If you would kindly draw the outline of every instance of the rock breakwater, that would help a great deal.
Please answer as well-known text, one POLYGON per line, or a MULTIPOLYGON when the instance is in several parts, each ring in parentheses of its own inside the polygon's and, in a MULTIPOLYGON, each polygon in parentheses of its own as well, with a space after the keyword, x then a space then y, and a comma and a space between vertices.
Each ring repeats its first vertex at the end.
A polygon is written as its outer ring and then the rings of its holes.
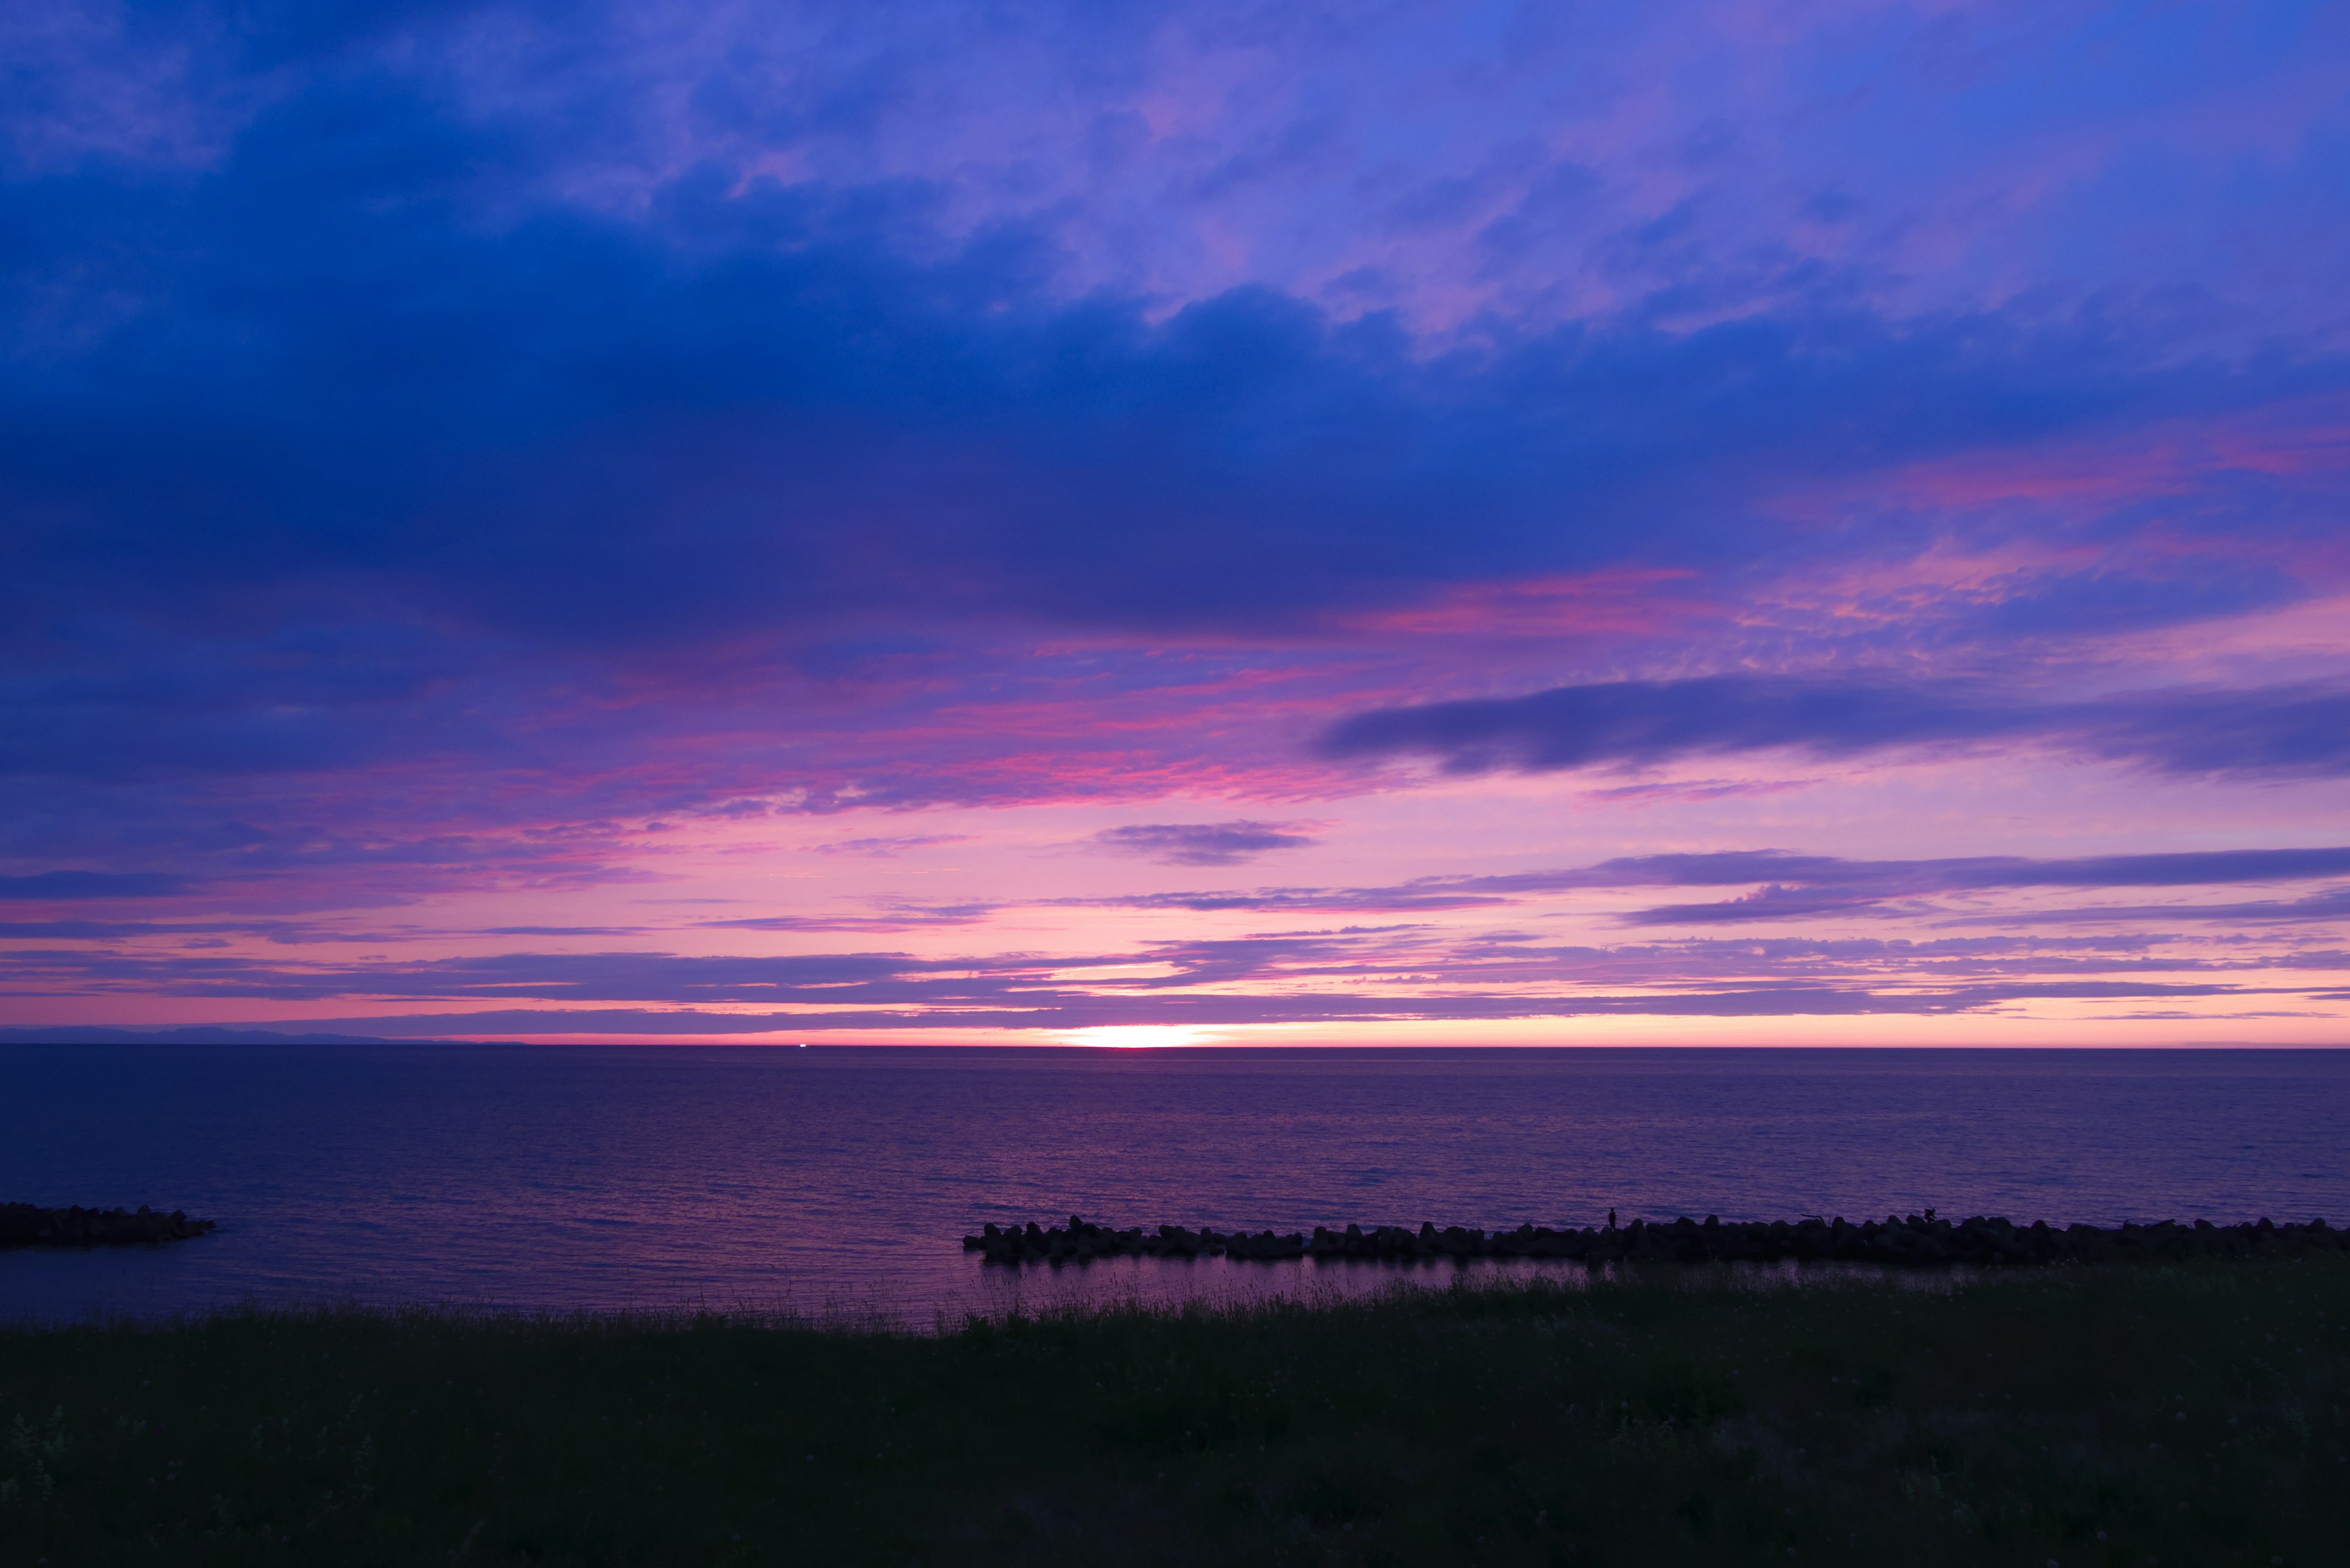
POLYGON ((191 1220, 183 1211, 158 1212, 142 1204, 135 1212, 121 1209, 43 1208, 28 1204, 0 1203, 0 1247, 122 1245, 195 1238, 216 1229, 211 1220, 191 1220))
POLYGON ((1928 1211, 1859 1222, 1813 1217, 1794 1221, 1644 1220, 1585 1229, 1520 1226, 1514 1230, 1348 1225, 1341 1231, 1317 1226, 1311 1233, 1185 1229, 1180 1226, 1117 1229, 1071 1216, 1066 1227, 987 1225, 962 1243, 991 1263, 1082 1263, 1099 1258, 1222 1256, 1237 1260, 1344 1259, 1398 1261, 1510 1258, 1586 1262, 1854 1262, 1900 1266, 2047 1264, 2069 1262, 2175 1262, 2201 1257, 2278 1257, 2350 1251, 2350 1232, 2316 1219, 2305 1224, 2177 1222, 2053 1226, 2043 1220, 2022 1227, 2004 1218, 1977 1216, 1954 1221, 1928 1211))

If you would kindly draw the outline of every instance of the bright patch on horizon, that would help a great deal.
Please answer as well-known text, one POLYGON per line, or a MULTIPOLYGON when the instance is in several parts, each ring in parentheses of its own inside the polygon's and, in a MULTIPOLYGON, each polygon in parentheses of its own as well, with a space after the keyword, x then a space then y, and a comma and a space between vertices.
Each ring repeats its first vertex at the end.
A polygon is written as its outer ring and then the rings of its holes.
POLYGON ((1213 1043, 1219 1038, 1216 1031, 1204 1027, 1179 1025, 1118 1025, 1090 1027, 1060 1032, 1062 1040, 1067 1044, 1100 1048, 1126 1050, 1188 1046, 1213 1043))

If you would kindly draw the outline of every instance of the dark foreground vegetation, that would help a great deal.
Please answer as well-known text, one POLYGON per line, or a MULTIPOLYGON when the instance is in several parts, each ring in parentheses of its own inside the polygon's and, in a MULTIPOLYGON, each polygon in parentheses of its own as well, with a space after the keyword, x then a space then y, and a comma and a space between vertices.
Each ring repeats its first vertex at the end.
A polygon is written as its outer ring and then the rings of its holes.
POLYGON ((2272 1259, 2350 1251, 2350 1233, 2318 1220, 2278 1225, 2267 1219, 2230 1225, 2211 1222, 2052 1226, 2043 1220, 2020 1226, 2004 1218, 1976 1216, 1955 1221, 1925 1212, 1855 1223, 1813 1216, 1797 1221, 1634 1220, 1619 1229, 1612 1210, 1606 1228, 1555 1229, 1526 1225, 1490 1232, 1472 1227, 1316 1227, 1312 1233, 1225 1231, 1163 1224, 1151 1231, 1099 1225, 1071 1215, 1067 1226, 986 1226, 962 1244, 994 1264, 1086 1262, 1098 1257, 1223 1255, 1248 1261, 1305 1258, 1388 1261, 1490 1258, 1618 1262, 1850 1262, 1898 1267, 1941 1267, 1956 1263, 2006 1266, 2076 1262, 2180 1262, 2202 1258, 2272 1259))
POLYGON ((2350 1263, 2331 1256, 2255 1263, 2058 1268, 1922 1288, 1862 1282, 1764 1290, 1686 1268, 1629 1280, 1404 1293, 1367 1304, 1159 1314, 1133 1312, 966 1326, 935 1337, 785 1326, 734 1318, 531 1320, 442 1314, 230 1314, 175 1327, 0 1331, 0 1563, 1683 1563, 2321 1564, 2345 1562, 2350 1517, 2350 1263))

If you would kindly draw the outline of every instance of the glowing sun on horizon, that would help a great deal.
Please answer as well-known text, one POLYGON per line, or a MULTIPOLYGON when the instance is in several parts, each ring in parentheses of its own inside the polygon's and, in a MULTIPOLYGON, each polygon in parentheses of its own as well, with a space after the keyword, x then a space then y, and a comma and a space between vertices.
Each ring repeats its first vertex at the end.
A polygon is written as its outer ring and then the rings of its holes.
POLYGON ((1067 1044, 1110 1049, 1136 1049, 1192 1045, 1213 1040, 1215 1032, 1204 1027, 1186 1025, 1123 1025, 1088 1027, 1057 1032, 1067 1044))

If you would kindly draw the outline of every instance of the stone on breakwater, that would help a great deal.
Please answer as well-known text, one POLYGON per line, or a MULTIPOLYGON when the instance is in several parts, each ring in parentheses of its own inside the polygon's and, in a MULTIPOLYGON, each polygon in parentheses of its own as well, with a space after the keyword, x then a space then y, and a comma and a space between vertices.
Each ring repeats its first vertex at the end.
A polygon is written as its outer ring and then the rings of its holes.
POLYGON ((1956 1222, 1926 1213, 1859 1222, 1808 1217, 1797 1221, 1725 1222, 1711 1215, 1701 1224, 1683 1215, 1666 1224, 1635 1219, 1626 1227, 1549 1229, 1528 1224, 1492 1232, 1456 1226, 1315 1228, 1310 1235, 1159 1225, 1155 1231, 1104 1227, 1071 1215, 1066 1227, 1000 1227, 991 1222, 962 1243, 992 1263, 1087 1262, 1098 1257, 1226 1257, 1254 1262, 1309 1258, 1391 1261, 1492 1257, 1600 1262, 1721 1262, 1844 1261, 1904 1266, 2043 1264, 2099 1261, 2178 1262, 2200 1257, 2282 1257, 2350 1251, 2350 1233, 2320 1220, 2279 1225, 2267 1219, 2233 1225, 2128 1222, 2111 1230, 2077 1223, 2059 1230, 2043 1220, 2021 1229, 2005 1218, 1977 1216, 1956 1222))
POLYGON ((119 1208, 104 1210, 76 1206, 53 1210, 24 1203, 0 1203, 0 1247, 117 1245, 157 1242, 197 1237, 216 1229, 212 1220, 190 1220, 182 1210, 158 1213, 143 1204, 134 1212, 119 1208))

